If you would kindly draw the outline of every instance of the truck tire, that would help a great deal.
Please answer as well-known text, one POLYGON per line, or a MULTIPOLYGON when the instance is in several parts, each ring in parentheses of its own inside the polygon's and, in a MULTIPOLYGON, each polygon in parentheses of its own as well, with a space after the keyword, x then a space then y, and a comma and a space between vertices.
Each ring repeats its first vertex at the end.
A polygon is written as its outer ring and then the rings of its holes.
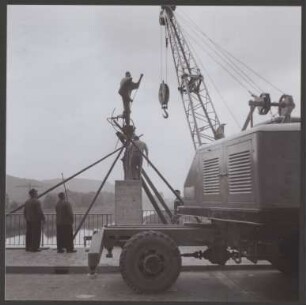
POLYGON ((144 231, 133 236, 128 240, 124 246, 120 256, 120 272, 125 282, 137 293, 154 293, 161 292, 169 288, 176 280, 179 275, 181 267, 181 258, 180 253, 176 244, 169 236, 157 231, 144 231))

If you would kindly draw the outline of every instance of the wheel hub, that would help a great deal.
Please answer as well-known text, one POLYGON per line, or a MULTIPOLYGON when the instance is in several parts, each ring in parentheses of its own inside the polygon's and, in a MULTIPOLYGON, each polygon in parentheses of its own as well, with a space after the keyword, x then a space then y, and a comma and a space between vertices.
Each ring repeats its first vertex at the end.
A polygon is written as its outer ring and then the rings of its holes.
POLYGON ((161 272, 163 268, 163 264, 161 259, 158 255, 154 254, 150 254, 145 257, 143 261, 143 265, 145 272, 152 275, 156 275, 161 272))

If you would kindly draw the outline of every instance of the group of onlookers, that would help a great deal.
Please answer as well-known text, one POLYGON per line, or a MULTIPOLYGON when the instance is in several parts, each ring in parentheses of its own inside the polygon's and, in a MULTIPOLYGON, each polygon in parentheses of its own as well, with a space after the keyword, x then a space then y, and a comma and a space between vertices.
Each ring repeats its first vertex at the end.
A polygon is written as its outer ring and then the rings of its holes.
MULTIPOLYGON (((41 207, 41 201, 37 198, 38 194, 36 189, 31 189, 29 192, 30 198, 25 202, 24 211, 24 215, 26 222, 26 251, 35 252, 41 251, 40 247, 42 227, 45 223, 46 219, 41 207)), ((74 218, 71 204, 66 200, 65 193, 61 192, 58 195, 59 199, 57 203, 55 208, 56 214, 56 225, 57 247, 57 253, 64 253, 65 248, 68 253, 72 253, 77 251, 74 249, 73 238, 73 222, 74 218)))

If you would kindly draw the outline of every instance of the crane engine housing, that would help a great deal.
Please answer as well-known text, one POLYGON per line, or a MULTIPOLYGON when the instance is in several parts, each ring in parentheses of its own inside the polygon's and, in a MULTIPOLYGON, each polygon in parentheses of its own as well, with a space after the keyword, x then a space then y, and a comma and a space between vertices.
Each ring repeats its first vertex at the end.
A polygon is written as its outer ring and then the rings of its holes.
MULTIPOLYGON (((211 144, 203 145, 198 149, 187 177, 184 188, 184 197, 186 206, 197 211, 203 208, 203 214, 207 208, 218 211, 223 210, 229 211, 234 210, 240 210, 247 214, 252 214, 256 211, 263 211, 269 209, 295 209, 299 207, 300 201, 300 124, 295 122, 290 124, 266 124, 253 128, 238 135, 219 140, 211 144)), ((253 216, 244 216, 251 220, 253 216)))
POLYGON ((206 216, 219 228, 221 237, 227 245, 233 248, 237 248, 251 258, 254 256, 254 251, 250 251, 250 246, 254 241, 256 245, 256 257, 270 260, 281 269, 295 270, 292 265, 298 263, 299 210, 301 202, 301 184, 300 123, 288 123, 284 124, 263 124, 242 132, 238 135, 219 140, 211 144, 202 145, 197 151, 186 179, 184 187, 184 205, 179 210, 182 215, 206 216), (275 251, 286 251, 286 264, 273 260, 283 255, 275 255, 275 251))

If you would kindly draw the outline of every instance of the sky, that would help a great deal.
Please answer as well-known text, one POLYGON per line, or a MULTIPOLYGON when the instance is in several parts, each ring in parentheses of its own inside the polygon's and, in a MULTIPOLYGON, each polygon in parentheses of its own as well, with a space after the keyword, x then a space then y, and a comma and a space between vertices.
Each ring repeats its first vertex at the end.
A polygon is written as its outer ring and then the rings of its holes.
MULTIPOLYGON (((68 177, 119 147, 115 131, 106 119, 113 114, 118 115, 122 113, 122 102, 118 92, 120 81, 126 71, 130 71, 135 82, 142 72, 144 77, 132 105, 132 118, 136 127, 136 131, 147 144, 151 161, 175 189, 183 190, 184 182, 195 153, 177 86, 176 76, 170 50, 166 51, 161 45, 164 29, 159 26, 159 6, 25 6, 8 6, 7 47, 7 113, 6 170, 7 174, 23 178, 40 179, 61 178, 61 173, 68 177), (169 118, 163 119, 157 91, 163 79, 170 87, 169 118)), ((225 132, 226 136, 238 133, 241 129, 249 110, 248 102, 251 98, 250 93, 226 73, 223 67, 211 59, 211 51, 203 41, 203 37, 194 34, 195 25, 215 42, 254 70, 283 92, 293 96, 296 106, 293 115, 300 116, 301 12, 300 7, 242 7, 183 6, 175 8, 177 19, 199 65, 220 121, 226 123, 225 132)), ((103 180, 114 158, 112 157, 78 177, 103 180)), ((143 166, 159 190, 167 197, 173 196, 150 167, 143 166)), ((254 78, 264 92, 270 93, 272 101, 278 101, 282 93, 269 84, 254 78)), ((118 162, 108 181, 123 180, 122 164, 118 162)), ((256 116, 257 121, 270 119, 256 116)))

